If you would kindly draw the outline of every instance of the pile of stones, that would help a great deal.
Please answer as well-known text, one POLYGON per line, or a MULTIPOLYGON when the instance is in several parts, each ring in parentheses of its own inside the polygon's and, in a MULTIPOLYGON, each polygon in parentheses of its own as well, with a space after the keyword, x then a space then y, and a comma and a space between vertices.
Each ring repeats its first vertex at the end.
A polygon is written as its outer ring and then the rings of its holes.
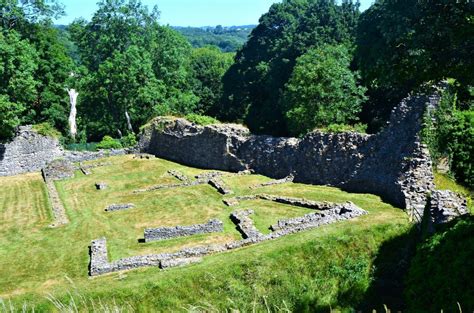
POLYGON ((469 214, 467 206, 467 200, 463 197, 453 192, 446 190, 436 190, 431 194, 430 203, 430 209, 432 220, 435 224, 439 224, 449 222, 457 217, 469 214))
POLYGON ((232 213, 230 217, 232 221, 236 224, 238 230, 242 235, 244 239, 251 238, 257 238, 263 236, 261 232, 255 227, 253 221, 250 217, 250 215, 254 214, 254 210, 239 210, 241 211, 236 211, 232 213))

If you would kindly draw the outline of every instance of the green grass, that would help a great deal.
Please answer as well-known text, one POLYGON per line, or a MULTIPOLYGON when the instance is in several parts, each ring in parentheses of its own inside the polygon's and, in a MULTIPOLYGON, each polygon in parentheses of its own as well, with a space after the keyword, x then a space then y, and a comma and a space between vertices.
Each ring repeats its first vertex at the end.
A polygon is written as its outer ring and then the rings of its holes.
POLYGON ((20 306, 25 301, 40 311, 49 311, 55 306, 44 297, 51 295, 66 303, 73 297, 79 306, 99 302, 104 305, 121 305, 143 311, 189 310, 198 308, 210 310, 238 309, 242 311, 276 309, 298 310, 335 307, 346 308, 357 306, 371 282, 373 271, 373 262, 379 248, 384 242, 408 231, 410 225, 404 212, 383 202, 377 196, 365 194, 351 194, 335 188, 291 183, 252 190, 248 187, 270 179, 256 175, 223 178, 225 182, 238 194, 265 193, 307 198, 312 200, 337 202, 352 201, 371 213, 357 219, 330 225, 226 253, 204 257, 203 263, 165 271, 154 268, 147 268, 90 279, 88 275, 88 246, 92 240, 103 236, 107 237, 109 253, 112 260, 130 256, 176 250, 184 247, 233 240, 241 237, 227 216, 238 208, 250 208, 256 211, 254 218, 257 227, 263 232, 268 232, 268 227, 281 218, 303 215, 311 210, 265 201, 244 201, 236 208, 227 207, 222 203, 222 196, 207 185, 134 194, 133 190, 164 183, 173 183, 177 180, 165 173, 170 169, 177 169, 190 176, 204 171, 161 160, 135 160, 130 156, 107 158, 112 165, 93 169, 93 175, 85 176, 78 171, 73 179, 55 182, 71 223, 55 230, 47 227, 52 222, 44 186, 38 173, 0 179, 0 298, 11 300, 14 305, 20 306), (138 242, 146 227, 154 227, 200 223, 212 218, 220 218, 224 223, 225 232, 144 244, 138 242), (137 207, 126 211, 107 213, 103 211, 108 204, 133 202, 137 207), (95 190, 94 182, 105 181, 110 187, 102 191, 95 190))

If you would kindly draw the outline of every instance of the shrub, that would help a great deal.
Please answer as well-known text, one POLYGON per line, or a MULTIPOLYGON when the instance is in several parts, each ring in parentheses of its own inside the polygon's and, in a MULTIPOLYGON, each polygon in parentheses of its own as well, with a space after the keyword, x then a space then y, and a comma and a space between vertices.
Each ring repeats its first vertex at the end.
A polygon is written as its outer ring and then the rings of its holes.
POLYGON ((33 131, 34 129, 37 133, 42 135, 45 136, 56 138, 58 139, 62 137, 62 134, 49 123, 48 122, 44 122, 39 124, 33 125, 33 131))
POLYGON ((101 142, 97 145, 97 149, 119 149, 123 147, 120 141, 109 136, 104 136, 101 142))
POLYGON ((451 153, 451 168, 457 180, 466 185, 470 188, 474 190, 474 159, 473 161, 474 153, 474 111, 463 111, 454 113, 454 124, 450 133, 449 150, 451 153))
POLYGON ((216 119, 214 118, 209 116, 196 114, 192 113, 185 116, 185 118, 189 121, 198 125, 202 125, 203 126, 208 125, 221 123, 216 119))
POLYGON ((129 133, 121 139, 121 143, 123 147, 132 147, 136 145, 137 143, 137 138, 135 134, 133 133, 129 133))

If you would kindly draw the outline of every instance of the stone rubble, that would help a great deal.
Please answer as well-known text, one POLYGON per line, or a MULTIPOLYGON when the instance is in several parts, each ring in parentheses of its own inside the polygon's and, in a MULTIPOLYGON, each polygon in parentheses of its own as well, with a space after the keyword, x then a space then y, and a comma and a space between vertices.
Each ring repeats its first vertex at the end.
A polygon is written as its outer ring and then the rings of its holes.
POLYGON ((249 216, 254 214, 254 210, 239 210, 241 211, 236 211, 232 213, 230 217, 232 221, 236 224, 238 230, 242 235, 244 239, 253 238, 258 238, 264 236, 254 225, 253 220, 249 216))
POLYGON ((190 236, 198 234, 212 233, 223 232, 223 222, 216 219, 210 219, 207 223, 203 224, 199 224, 184 226, 165 227, 145 229, 144 234, 144 238, 145 242, 157 241, 170 239, 180 237, 190 236))
POLYGON ((430 205, 430 211, 432 220, 435 224, 439 224, 446 223, 452 220, 457 217, 469 214, 467 206, 467 200, 463 197, 456 193, 446 190, 436 190, 431 194, 430 205))
POLYGON ((190 181, 189 177, 188 177, 184 174, 181 172, 177 170, 168 170, 168 174, 169 174, 174 177, 181 181, 186 182, 190 181))
POLYGON ((233 192, 219 177, 215 177, 208 180, 208 184, 215 188, 218 192, 224 195, 232 194, 233 192))
POLYGON ((110 205, 106 208, 105 209, 106 212, 109 212, 118 211, 130 209, 135 207, 135 205, 131 203, 127 203, 129 204, 114 204, 110 205))
POLYGON ((154 155, 146 153, 135 153, 133 158, 136 159, 155 159, 156 157, 154 155))
POLYGON ((108 188, 108 187, 107 183, 103 182, 96 182, 95 185, 96 189, 99 190, 104 190, 108 188))
POLYGON ((181 266, 200 261, 200 258, 210 254, 219 253, 255 244, 312 228, 342 220, 350 219, 367 213, 353 204, 345 204, 341 205, 335 204, 334 212, 324 212, 326 215, 320 217, 319 221, 315 218, 308 218, 309 222, 295 223, 292 225, 275 231, 267 235, 264 235, 257 231, 252 230, 253 223, 248 216, 253 212, 251 210, 234 212, 232 218, 239 228, 244 229, 248 238, 228 243, 208 245, 186 248, 174 253, 166 253, 132 257, 122 259, 109 263, 105 238, 98 239, 91 242, 90 251, 90 276, 96 276, 119 271, 130 270, 142 267, 159 267, 163 269, 175 266, 181 266))
POLYGON ((426 146, 421 143, 420 134, 422 127, 424 114, 427 107, 436 107, 440 100, 439 91, 430 94, 410 95, 392 110, 390 119, 385 128, 377 134, 370 135, 351 132, 341 133, 325 133, 318 131, 312 132, 301 138, 279 138, 261 135, 252 135, 248 129, 240 125, 228 124, 201 126, 190 123, 184 119, 157 118, 141 131, 138 147, 140 150, 168 160, 195 167, 230 172, 250 171, 276 179, 294 175, 294 182, 334 186, 350 192, 370 193, 381 196, 383 200, 406 210, 413 222, 420 222, 430 194, 435 188, 434 184, 432 162, 426 146))

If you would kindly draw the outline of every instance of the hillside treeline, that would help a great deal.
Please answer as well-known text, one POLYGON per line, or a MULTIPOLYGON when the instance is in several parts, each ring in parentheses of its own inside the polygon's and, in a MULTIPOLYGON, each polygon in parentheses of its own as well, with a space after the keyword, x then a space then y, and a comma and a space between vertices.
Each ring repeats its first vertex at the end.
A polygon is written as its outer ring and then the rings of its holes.
MULTIPOLYGON (((361 14, 358 3, 351 0, 284 0, 273 5, 250 34, 245 44, 234 54, 224 52, 212 42, 193 43, 202 48, 194 48, 185 37, 173 28, 159 24, 160 13, 157 8, 149 9, 139 1, 103 0, 90 21, 76 20, 63 31, 54 27, 52 19, 63 14, 62 6, 55 1, 15 0, 1 0, 0 16, 0 137, 5 140, 11 137, 16 127, 22 124, 39 124, 54 127, 62 133, 65 142, 98 141, 107 135, 117 138, 135 135, 141 126, 154 117, 161 115, 207 114, 220 120, 245 123, 254 133, 300 136, 315 129, 377 131, 384 125, 393 107, 410 92, 416 92, 443 81, 448 82, 440 110, 427 117, 424 138, 436 160, 448 160, 457 178, 471 187, 474 183, 474 172, 472 165, 474 126, 474 65, 474 3, 466 1, 379 0, 361 14), (69 104, 68 89, 78 90, 77 134, 71 138, 68 124, 69 104)), ((220 27, 212 30, 215 36, 226 34, 220 27)))

